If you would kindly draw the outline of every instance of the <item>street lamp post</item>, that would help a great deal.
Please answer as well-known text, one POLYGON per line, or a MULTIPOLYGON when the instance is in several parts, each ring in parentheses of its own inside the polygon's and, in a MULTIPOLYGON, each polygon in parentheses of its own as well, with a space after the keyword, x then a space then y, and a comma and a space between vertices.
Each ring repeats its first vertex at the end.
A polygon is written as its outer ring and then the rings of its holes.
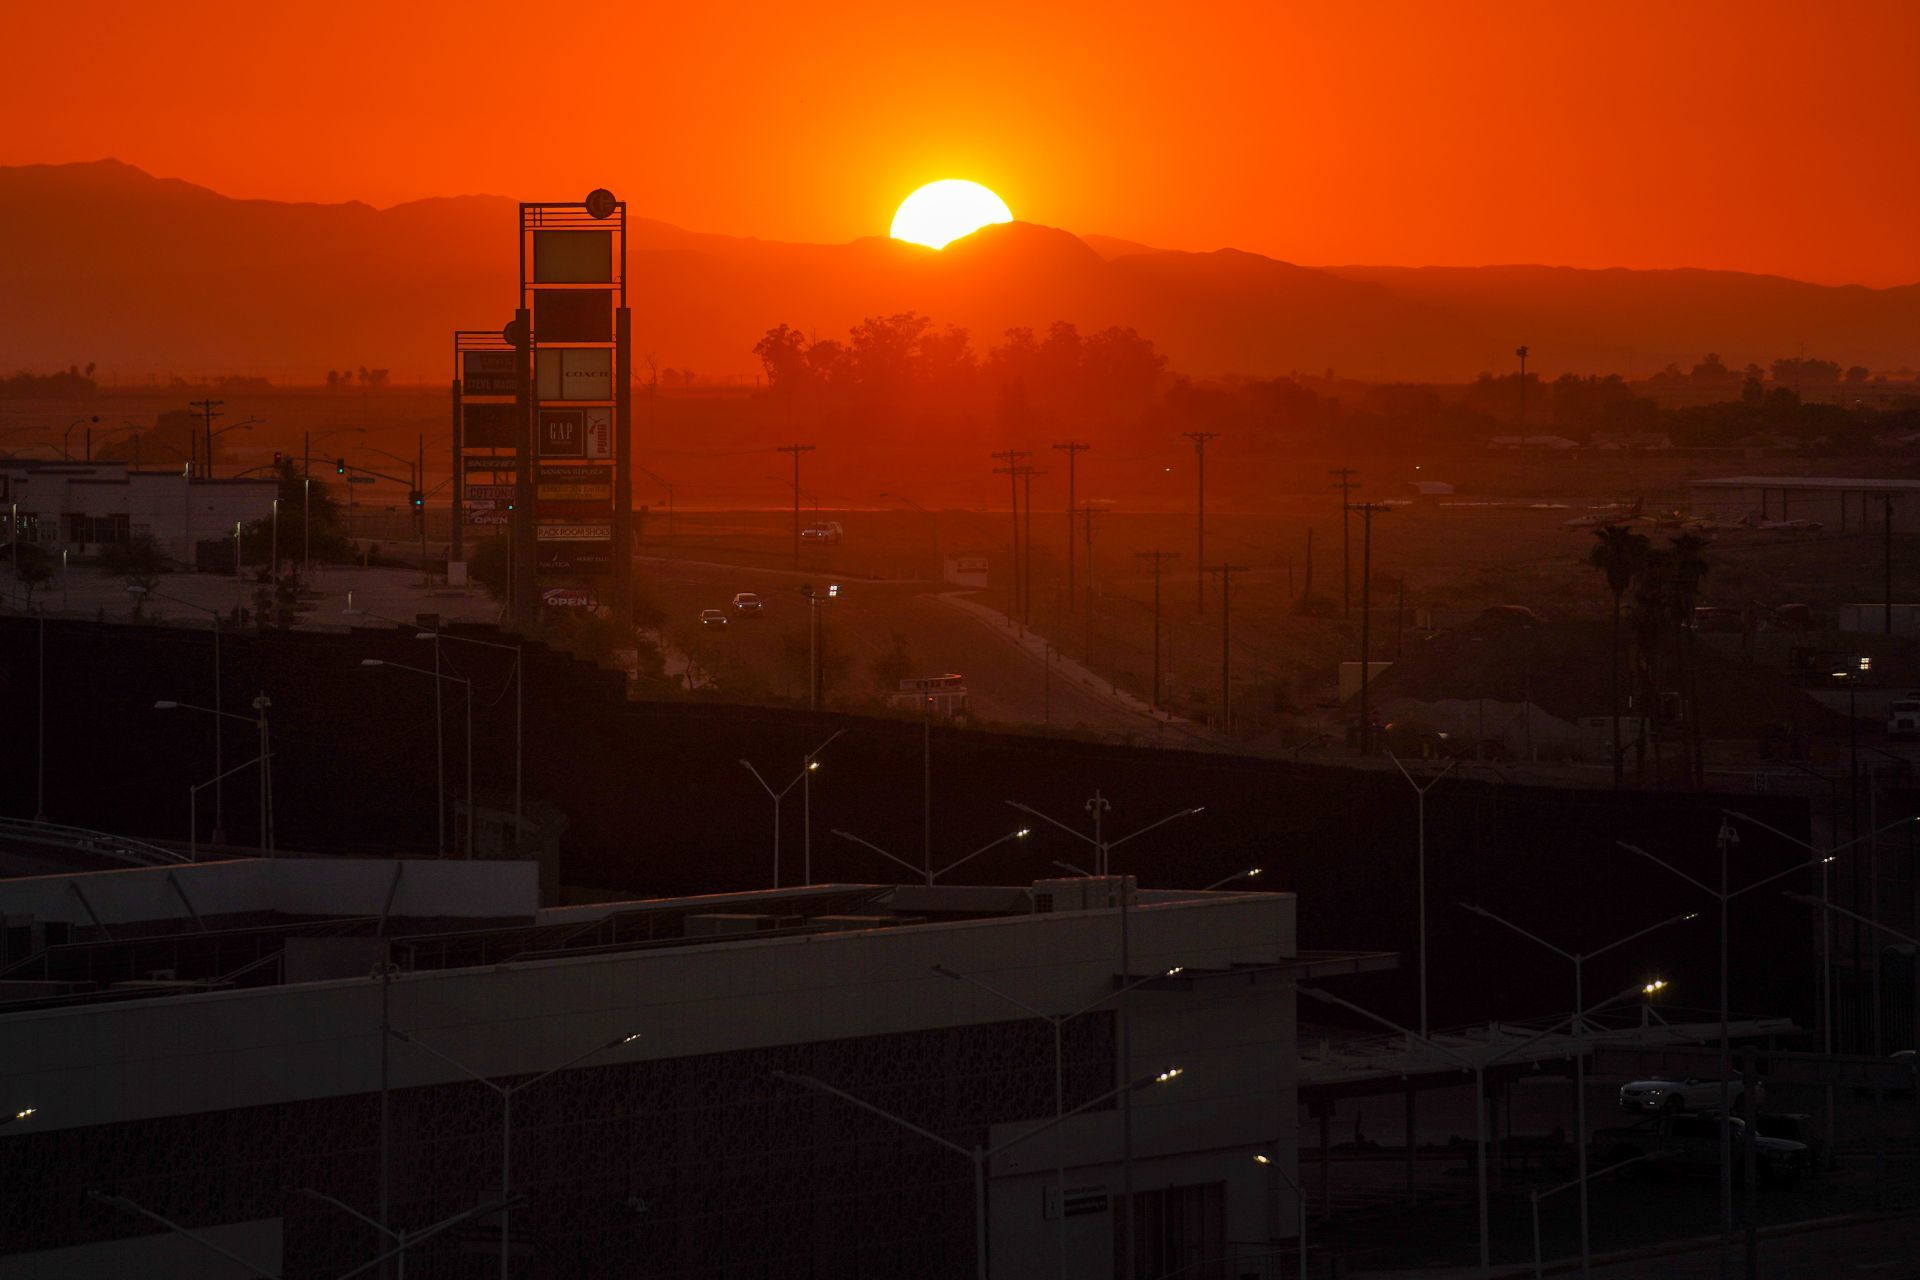
POLYGON ((435 683, 436 747, 437 794, 436 809, 440 855, 446 855, 445 813, 444 732, 442 717, 441 685, 447 681, 464 685, 466 732, 465 759, 466 778, 465 783, 468 818, 464 850, 470 859, 473 854, 473 683, 468 678, 378 658, 366 658, 360 664, 363 668, 388 667, 406 671, 432 679, 435 683))
POLYGON ((1458 759, 1453 760, 1423 786, 1415 782, 1403 764, 1389 751, 1389 756, 1414 790, 1417 802, 1417 860, 1418 940, 1419 1028, 1422 1035, 1429 1034, 1428 995, 1426 881, 1425 870, 1425 801, 1427 793, 1457 765, 1458 759))
MULTIPOLYGON (((809 776, 817 766, 817 756, 846 730, 838 730, 803 756, 802 769, 793 779, 777 791, 769 784, 752 763, 741 757, 737 762, 744 766, 773 801, 774 813, 773 842, 773 888, 780 888, 780 807, 784 796, 809 776)), ((807 879, 810 884, 810 788, 807 794, 808 813, 807 852, 807 879)))
POLYGON ((967 983, 1050 1024, 1055 1062, 1055 1151, 1056 1195, 1061 1201, 1056 1215, 1057 1231, 1058 1272, 1064 1278, 1066 1266, 1064 1194, 1064 1134, 1058 1127, 1067 1114, 1064 1107, 1064 1063, 1063 1032, 1066 1024, 1116 999, 1142 984, 1177 975, 1185 966, 1179 966, 1135 980, 1067 1014, 1047 1014, 1024 1001, 976 977, 952 970, 941 964, 934 964, 933 971, 946 978, 967 983))
POLYGON ((504 1085, 473 1070, 448 1054, 405 1032, 389 1027, 390 1036, 426 1052, 491 1090, 500 1098, 502 1106, 502 1126, 499 1261, 500 1280, 509 1280, 509 1235, 510 1167, 513 1097, 558 1073, 578 1065, 596 1055, 614 1050, 638 1039, 641 1033, 636 1032, 595 1046, 554 1067, 531 1078, 512 1085, 504 1085))
POLYGON ((1406 1038, 1410 1057, 1413 1044, 1418 1043, 1474 1073, 1476 1106, 1476 1165, 1479 1247, 1479 1268, 1482 1276, 1491 1277, 1492 1271, 1486 1158, 1487 1134, 1485 1070, 1596 1012, 1664 985, 1660 983, 1621 991, 1529 1038, 1492 1055, 1468 1055, 1391 1021, 1359 1005, 1317 988, 1296 986, 1297 994, 1345 1008, 1406 1038))
MULTIPOLYGON (((1835 861, 1841 851, 1881 833, 1877 831, 1732 891, 1728 889, 1728 849, 1738 842, 1738 833, 1724 820, 1715 840, 1719 858, 1719 886, 1717 890, 1658 856, 1626 842, 1615 842, 1621 847, 1659 865, 1717 901, 1720 907, 1719 977, 1720 997, 1720 1111, 1723 1117, 1731 1114, 1730 1079, 1731 1072, 1729 971, 1728 962, 1729 908, 1732 900, 1798 872, 1835 861)), ((1724 1274, 1730 1264, 1732 1231, 1731 1125, 1722 1123, 1719 1136, 1721 1223, 1721 1269, 1724 1274)), ((1916 820, 1908 817, 1890 825, 1884 830, 1916 820)))
POLYGON ((225 844, 223 788, 222 781, 229 771, 223 769, 223 737, 220 720, 224 715, 221 664, 221 614, 218 610, 150 589, 136 586, 128 589, 149 599, 156 598, 205 612, 211 617, 213 642, 213 698, 215 741, 214 818, 210 841, 217 846, 225 844))
POLYGON ((1590 952, 1578 953, 1569 952, 1492 912, 1463 902, 1464 909, 1501 925, 1571 962, 1574 970, 1574 1035, 1581 1042, 1575 1056, 1576 1149, 1579 1180, 1579 1221, 1582 1276, 1591 1274, 1591 1260, 1589 1221, 1587 1130, 1585 1100, 1585 1023, 1579 1012, 1584 1006, 1584 962, 1662 928, 1694 918, 1699 913, 1687 913, 1662 920, 1590 952))
MULTIPOLYGON (((1083 805, 1093 824, 1092 836, 1075 829, 1021 802, 1007 801, 1009 806, 1045 821, 1094 847, 1096 877, 1105 878, 1111 874, 1111 850, 1170 822, 1204 812, 1204 806, 1194 806, 1171 813, 1116 840, 1105 839, 1102 820, 1112 804, 1098 791, 1083 805)), ((1132 1146, 1133 1119, 1130 1094, 1121 1098, 1122 1124, 1123 1223, 1122 1228, 1123 1275, 1134 1275, 1134 1224, 1132 1146)), ((1121 975, 1131 976, 1129 895, 1124 879, 1119 888, 1119 908, 1118 913, 1121 975)), ((1130 1001, 1122 1000, 1117 1007, 1123 1075, 1132 1071, 1130 1001)), ((1088 558, 1089 586, 1091 590, 1092 560, 1088 558)))
POLYGON ((1025 827, 1000 836, 949 864, 936 870, 929 861, 925 867, 916 867, 875 844, 849 832, 839 829, 833 829, 829 833, 862 846, 911 872, 924 875, 926 886, 931 887, 942 876, 974 858, 1010 841, 1024 839, 1031 835, 1031 829, 1025 827))
POLYGON ((968 1148, 915 1124, 894 1113, 810 1076, 774 1071, 773 1079, 829 1095, 918 1135, 971 1161, 974 1168, 976 1273, 978 1280, 988 1280, 988 1232, 987 1173, 992 1159, 1012 1147, 1057 1127, 1067 1119, 1119 1097, 1125 1097, 1145 1088, 1170 1082, 1184 1074, 1183 1069, 1173 1065, 1159 1072, 1132 1079, 1054 1119, 990 1148, 980 1143, 968 1148))
MULTIPOLYGON (((271 755, 267 712, 272 704, 263 690, 254 698, 251 704, 256 714, 251 718, 219 709, 171 700, 156 701, 153 705, 156 710, 188 709, 221 718, 229 718, 254 724, 259 733, 259 753, 255 763, 260 764, 260 816, 259 849, 261 857, 269 856, 274 849, 271 803, 271 755)), ((215 782, 248 766, 243 765, 233 770, 227 770, 211 781, 215 782)))

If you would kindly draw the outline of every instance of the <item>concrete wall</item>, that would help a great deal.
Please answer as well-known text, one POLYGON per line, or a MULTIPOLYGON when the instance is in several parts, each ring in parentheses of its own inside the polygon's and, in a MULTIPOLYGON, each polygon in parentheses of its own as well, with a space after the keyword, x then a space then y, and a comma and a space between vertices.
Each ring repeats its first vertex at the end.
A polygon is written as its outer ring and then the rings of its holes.
POLYGON ((91 926, 88 904, 106 925, 189 917, 187 902, 201 917, 265 911, 352 916, 379 915, 393 890, 392 915, 486 918, 532 917, 537 909, 537 862, 282 858, 260 859, 0 880, 0 915, 91 926), (392 890, 396 868, 400 873, 398 889, 392 890))

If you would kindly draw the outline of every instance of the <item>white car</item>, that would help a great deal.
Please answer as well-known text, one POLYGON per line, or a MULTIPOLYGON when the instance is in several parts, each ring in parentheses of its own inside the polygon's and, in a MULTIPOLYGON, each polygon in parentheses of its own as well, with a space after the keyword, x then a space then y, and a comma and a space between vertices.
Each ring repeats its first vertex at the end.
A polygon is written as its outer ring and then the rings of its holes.
MULTIPOLYGON (((1685 1078, 1656 1078, 1630 1082, 1622 1087, 1618 1098, 1624 1110, 1646 1113, 1716 1110, 1720 1107, 1722 1083, 1719 1079, 1689 1077, 1685 1078)), ((1743 1084, 1738 1080, 1726 1082, 1728 1104, 1737 1109, 1743 1105, 1743 1084)), ((1764 1103, 1764 1088, 1756 1086, 1755 1104, 1764 1103)))
POLYGON ((756 593, 748 592, 736 593, 732 600, 732 606, 735 612, 745 615, 760 614, 764 608, 764 601, 756 593))

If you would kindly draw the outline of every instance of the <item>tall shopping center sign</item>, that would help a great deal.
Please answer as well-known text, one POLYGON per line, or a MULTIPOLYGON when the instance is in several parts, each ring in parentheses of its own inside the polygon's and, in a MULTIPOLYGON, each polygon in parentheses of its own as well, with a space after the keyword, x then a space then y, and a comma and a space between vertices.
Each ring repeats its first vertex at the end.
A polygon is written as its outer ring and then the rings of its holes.
POLYGON ((463 330, 455 334, 455 558, 465 537, 505 530, 510 540, 512 611, 517 624, 536 623, 542 606, 576 608, 589 601, 610 605, 619 619, 632 617, 631 456, 631 329, 626 276, 626 204, 602 189, 578 203, 520 204, 520 296, 514 319, 498 336, 463 330))

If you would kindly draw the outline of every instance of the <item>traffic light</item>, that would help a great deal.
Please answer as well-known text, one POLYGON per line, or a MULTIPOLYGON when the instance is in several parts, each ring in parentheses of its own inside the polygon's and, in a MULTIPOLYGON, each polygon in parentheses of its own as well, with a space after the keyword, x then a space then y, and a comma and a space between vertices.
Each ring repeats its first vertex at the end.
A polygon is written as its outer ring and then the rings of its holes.
POLYGON ((411 489, 409 492, 409 501, 411 506, 416 509, 421 509, 424 505, 424 492, 418 489, 411 489))
POLYGON ((276 450, 273 455, 273 465, 277 468, 282 464, 284 455, 282 451, 276 450))
POLYGON ((346 475, 348 468, 346 460, 343 458, 336 458, 335 465, 337 475, 346 475))

